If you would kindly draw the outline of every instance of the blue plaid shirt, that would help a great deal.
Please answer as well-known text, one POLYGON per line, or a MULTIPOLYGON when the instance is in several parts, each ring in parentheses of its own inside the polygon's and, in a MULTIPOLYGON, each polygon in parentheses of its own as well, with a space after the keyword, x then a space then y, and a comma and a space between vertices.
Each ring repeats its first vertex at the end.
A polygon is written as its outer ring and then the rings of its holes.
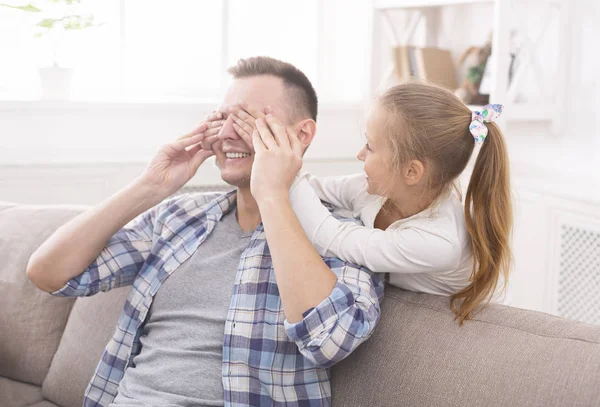
MULTIPOLYGON (((223 350, 222 376, 225 406, 287 405, 294 406, 319 406, 331 404, 330 374, 328 368, 348 355, 372 334, 380 315, 379 301, 383 294, 383 282, 378 276, 365 269, 334 258, 324 258, 325 262, 339 278, 329 298, 305 313, 302 321, 293 324, 286 322, 263 228, 260 223, 240 259, 225 327, 223 350)), ((139 336, 154 296, 168 276, 192 255, 212 231, 223 215, 235 207, 236 195, 233 191, 226 194, 195 194, 178 196, 167 200, 137 217, 114 235, 94 262, 80 275, 69 281, 64 287, 53 294, 59 296, 87 296, 125 285, 132 285, 114 334, 107 345, 85 393, 84 406, 106 406, 113 401, 125 371, 140 350, 139 336)))

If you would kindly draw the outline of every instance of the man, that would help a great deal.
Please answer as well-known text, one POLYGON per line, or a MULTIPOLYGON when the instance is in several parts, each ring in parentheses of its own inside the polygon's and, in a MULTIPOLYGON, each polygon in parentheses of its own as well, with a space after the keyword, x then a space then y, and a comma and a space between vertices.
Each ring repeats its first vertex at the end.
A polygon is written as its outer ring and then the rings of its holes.
MULTIPOLYGON (((278 245, 271 250, 266 241, 259 208, 249 189, 254 155, 247 124, 249 116, 261 120, 267 107, 296 131, 306 149, 316 133, 317 97, 307 77, 292 65, 266 57, 245 59, 229 70, 234 79, 217 114, 213 114, 196 131, 161 148, 142 175, 118 193, 59 228, 33 255, 28 266, 27 275, 39 288, 60 296, 84 296, 129 284, 133 286, 117 326, 86 391, 84 406, 194 405, 330 405, 329 367, 349 354, 372 333, 379 318, 379 303, 383 284, 376 275, 335 258, 317 259, 338 277, 325 295, 313 295, 324 290, 313 277, 294 292, 289 273, 275 276, 273 263, 284 269, 289 254, 278 245), (193 176, 200 165, 214 153, 224 181, 238 188, 226 194, 195 194, 179 196, 165 200, 193 176)), ((302 253, 314 260, 314 250, 309 244, 298 245, 302 253)))

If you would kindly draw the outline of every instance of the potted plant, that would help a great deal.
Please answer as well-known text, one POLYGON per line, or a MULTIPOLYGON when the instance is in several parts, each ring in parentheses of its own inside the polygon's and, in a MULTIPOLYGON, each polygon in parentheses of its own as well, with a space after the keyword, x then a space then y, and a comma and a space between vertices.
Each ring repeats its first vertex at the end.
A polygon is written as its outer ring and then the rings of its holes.
POLYGON ((86 29, 96 26, 93 15, 83 15, 80 11, 81 0, 46 0, 17 5, 0 3, 0 6, 31 13, 37 13, 41 18, 35 22, 34 37, 39 38, 49 37, 52 44, 52 66, 38 68, 39 73, 43 99, 64 100, 69 99, 71 80, 74 69, 60 66, 57 61, 57 54, 62 38, 66 32, 86 29))

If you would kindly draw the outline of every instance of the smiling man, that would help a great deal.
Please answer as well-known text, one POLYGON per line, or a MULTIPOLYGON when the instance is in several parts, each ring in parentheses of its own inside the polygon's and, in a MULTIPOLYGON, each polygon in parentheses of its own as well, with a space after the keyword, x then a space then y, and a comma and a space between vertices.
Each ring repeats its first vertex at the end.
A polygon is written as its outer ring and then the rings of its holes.
POLYGON ((84 406, 196 406, 331 405, 329 367, 349 354, 372 333, 379 318, 383 284, 376 274, 334 258, 319 258, 310 244, 300 244, 293 258, 313 258, 313 262, 286 262, 290 253, 268 246, 257 203, 249 190, 254 154, 249 134, 253 131, 249 117, 259 119, 268 107, 296 132, 305 149, 316 134, 317 97, 307 77, 292 65, 265 56, 242 60, 228 71, 234 76, 219 111, 192 133, 163 147, 142 175, 123 190, 62 226, 33 254, 28 266, 28 276, 38 287, 59 296, 83 296, 125 285, 133 285, 122 314, 86 392, 84 406), (189 194, 166 199, 188 181, 208 157, 215 154, 223 180, 237 188, 226 194, 189 194), (277 277, 273 264, 289 269, 277 277), (291 284, 300 275, 307 275, 303 284, 291 284))

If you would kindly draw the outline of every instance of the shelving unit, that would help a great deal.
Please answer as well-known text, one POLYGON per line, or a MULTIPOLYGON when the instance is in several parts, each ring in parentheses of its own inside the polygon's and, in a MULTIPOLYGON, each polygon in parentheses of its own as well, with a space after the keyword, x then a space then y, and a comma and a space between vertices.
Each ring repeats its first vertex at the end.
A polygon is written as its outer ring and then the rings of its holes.
MULTIPOLYGON (((534 36, 527 30, 528 16, 518 9, 523 6, 516 0, 372 0, 371 43, 371 65, 381 58, 383 37, 387 39, 387 48, 412 43, 418 25, 425 22, 425 46, 437 46, 439 35, 440 10, 445 7, 460 5, 489 4, 493 9, 492 46, 493 54, 488 63, 492 63, 491 78, 490 103, 501 103, 506 106, 502 121, 551 121, 554 132, 558 133, 562 125, 560 120, 567 80, 569 12, 566 0, 537 0, 549 15, 540 32, 534 36), (536 57, 540 43, 551 24, 557 24, 559 42, 555 48, 560 56, 556 77, 546 78, 540 73, 544 71, 544 65, 536 57), (510 87, 508 76, 510 61, 510 33, 515 21, 524 39, 518 56, 520 64, 514 73, 510 87), (533 70, 541 97, 537 100, 519 101, 518 92, 526 73, 529 69, 533 70), (409 13, 407 22, 401 30, 392 15, 394 10, 401 10, 409 13)), ((393 74, 393 64, 391 60, 382 77, 369 65, 370 79, 368 93, 371 97, 379 92, 381 83, 393 74)), ((470 106, 474 111, 481 106, 470 106)), ((479 45, 475 38, 474 45, 479 45)))

